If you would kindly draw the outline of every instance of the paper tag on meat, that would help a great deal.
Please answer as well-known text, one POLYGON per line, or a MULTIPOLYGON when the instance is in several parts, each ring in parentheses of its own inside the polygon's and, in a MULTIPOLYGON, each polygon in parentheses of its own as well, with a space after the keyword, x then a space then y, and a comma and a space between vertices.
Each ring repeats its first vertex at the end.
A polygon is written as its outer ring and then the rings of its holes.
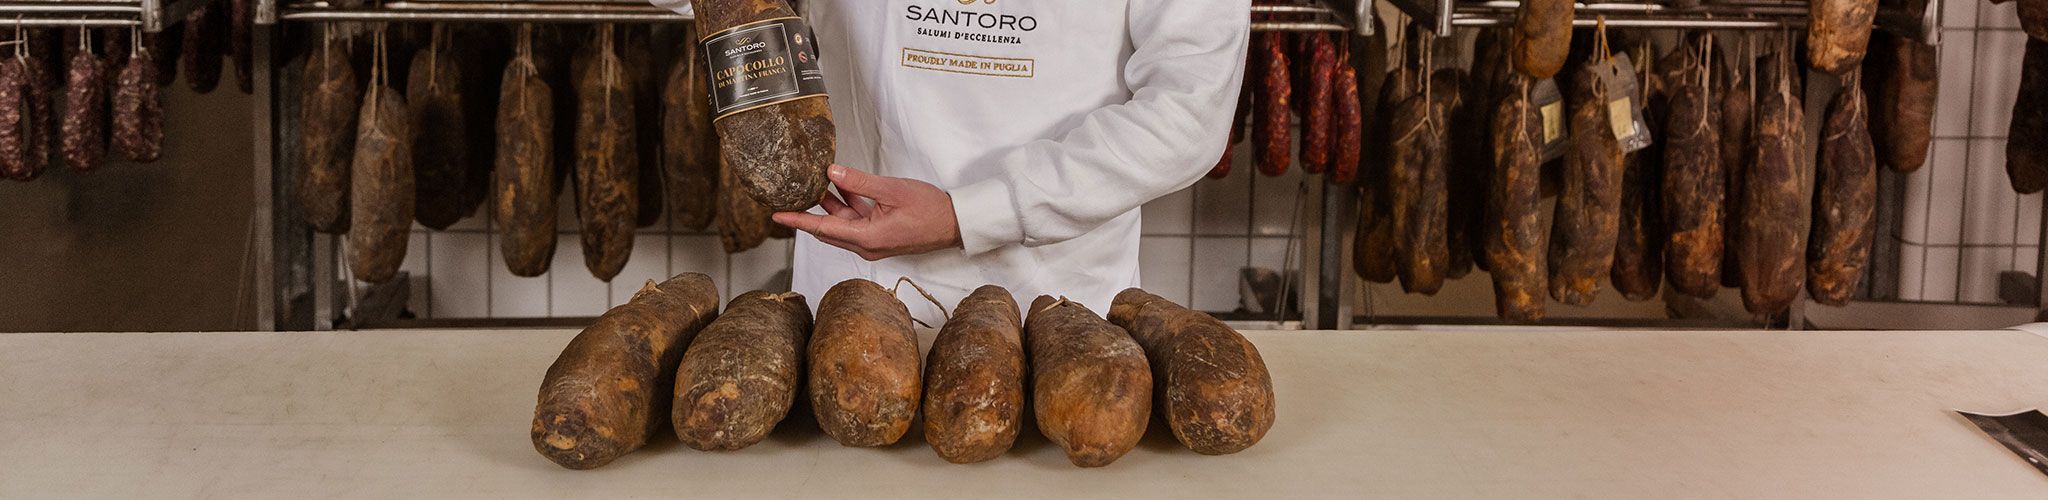
POLYGON ((1564 103, 1560 90, 1554 80, 1548 78, 1537 81, 1531 91, 1531 102, 1539 111, 1542 121, 1542 142, 1539 148, 1543 162, 1549 162, 1563 157, 1566 152, 1569 133, 1566 120, 1564 103))
POLYGON ((1611 130, 1620 144, 1624 153, 1634 152, 1647 148, 1653 141, 1643 113, 1645 104, 1637 77, 1637 72, 1626 53, 1616 55, 1610 60, 1602 63, 1597 69, 1608 98, 1608 114, 1611 130))

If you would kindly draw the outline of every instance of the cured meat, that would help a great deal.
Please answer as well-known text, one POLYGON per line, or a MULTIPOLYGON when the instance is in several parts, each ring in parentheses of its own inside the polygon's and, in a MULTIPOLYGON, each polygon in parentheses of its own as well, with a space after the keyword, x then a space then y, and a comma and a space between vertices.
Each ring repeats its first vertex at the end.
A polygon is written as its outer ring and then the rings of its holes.
POLYGON ((1720 83, 1721 156, 1725 177, 1726 194, 1723 204, 1724 238, 1721 286, 1733 288, 1741 286, 1740 264, 1736 257, 1742 225, 1741 216, 1743 193, 1754 143, 1752 128, 1756 84, 1753 72, 1754 59, 1744 52, 1734 70, 1720 73, 1725 76, 1720 83))
POLYGON ((620 273, 631 256, 639 204, 637 151, 635 127, 636 112, 630 77, 615 47, 615 32, 609 27, 600 28, 597 41, 584 54, 578 65, 587 65, 587 71, 576 71, 575 84, 578 100, 575 182, 579 204, 580 235, 586 268, 598 279, 608 282, 620 273))
POLYGON ((1514 69, 1536 79, 1549 78, 1559 73, 1563 67, 1571 45, 1575 6, 1573 0, 1531 0, 1520 3, 1511 38, 1511 52, 1514 69))
POLYGON ((2027 42, 2021 72, 2021 80, 2009 127, 2007 146, 2007 171, 2014 190, 2024 195, 2048 190, 2048 41, 2030 38, 2027 42))
POLYGON ((357 280, 372 283, 385 283, 395 278, 407 252, 409 230, 414 220, 415 200, 415 178, 411 162, 413 129, 402 93, 373 77, 372 87, 364 96, 350 175, 351 211, 348 239, 348 257, 352 274, 357 280))
POLYGON ((1333 93, 1332 141, 1331 164, 1327 180, 1333 185, 1350 186, 1355 182, 1363 153, 1364 120, 1357 71, 1351 64, 1349 50, 1340 56, 1333 93))
POLYGON ((26 97, 29 77, 23 61, 18 58, 0 57, 0 174, 11 180, 24 181, 32 179, 29 153, 30 143, 34 136, 33 122, 26 97))
MULTIPOLYGON (((1616 247, 1611 276, 1615 289, 1629 301, 1645 301, 1657 297, 1663 280, 1663 248, 1666 237, 1663 227, 1662 200, 1662 182, 1664 167, 1664 141, 1652 142, 1651 147, 1624 154, 1622 195, 1616 247)), ((1649 127, 1661 127, 1668 110, 1663 81, 1656 69, 1655 61, 1646 42, 1632 55, 1632 59, 1642 61, 1640 91, 1646 105, 1644 116, 1649 127)), ((1662 137, 1662 131, 1652 130, 1651 137, 1662 137)))
POLYGON ((638 179, 637 183, 639 206, 635 218, 637 227, 650 227, 660 222, 665 210, 664 194, 667 188, 665 180, 661 123, 662 89, 658 83, 654 60, 652 35, 646 26, 629 26, 619 26, 620 47, 632 48, 618 52, 630 81, 630 94, 634 100, 634 128, 638 179))
POLYGON ((332 234, 343 234, 349 230, 350 200, 350 170, 355 149, 357 121, 361 104, 360 91, 346 41, 324 29, 317 47, 308 54, 304 79, 309 90, 303 94, 299 122, 301 130, 299 161, 304 167, 296 191, 299 207, 309 225, 316 231, 332 234))
POLYGON ((809 400, 820 428, 843 446, 866 447, 884 446, 895 443, 908 431, 920 403, 922 380, 919 345, 908 310, 889 290, 864 279, 852 279, 833 286, 819 302, 815 327, 807 352, 809 400))
POLYGON ((924 406, 924 437, 937 454, 951 463, 972 463, 994 459, 1012 447, 1022 427, 1022 412, 1025 406, 1024 381, 1028 374, 1022 337, 1023 322, 1016 302, 1007 289, 987 284, 975 290, 957 306, 934 341, 925 369, 924 406))
POLYGON ((738 450, 760 442, 787 416, 799 391, 805 359, 805 345, 811 333, 811 313, 801 294, 752 291, 735 298, 723 313, 696 337, 676 368, 671 422, 680 441, 697 450, 738 450))
POLYGON ((1393 121, 1397 109, 1415 94, 1414 71, 1407 61, 1403 61, 1386 80, 1375 104, 1375 112, 1370 115, 1366 136, 1370 149, 1384 153, 1367 155, 1362 165, 1359 225, 1356 231, 1354 245, 1354 268, 1361 278, 1374 283, 1393 283, 1397 277, 1395 254, 1395 230, 1392 187, 1390 183, 1391 163, 1396 151, 1393 140, 1393 121))
POLYGON ((1545 315, 1547 278, 1544 252, 1549 235, 1542 222, 1541 170, 1542 118, 1530 95, 1534 82, 1527 75, 1512 73, 1506 76, 1502 99, 1493 113, 1491 127, 1495 157, 1493 180, 1488 187, 1487 202, 1490 219, 1484 232, 1484 246, 1495 289, 1497 314, 1504 320, 1527 323, 1541 320, 1545 315))
POLYGON ((1112 324, 1080 304, 1043 295, 1032 302, 1027 320, 1025 340, 1032 369, 1032 406, 1040 433, 1064 450, 1070 462, 1079 467, 1101 467, 1110 464, 1133 449, 1146 431, 1153 403, 1153 379, 1144 350, 1122 329, 1112 324))
POLYGON ((2048 1, 2040 0, 2018 0, 2017 12, 2022 29, 2035 40, 2048 42, 2048 1))
POLYGON ((1873 34, 1870 57, 1866 60, 1864 77, 1865 91, 1872 102, 1869 126, 1878 159, 1894 171, 1904 173, 1916 171, 1925 164, 1932 136, 1932 123, 1938 90, 1937 52, 1936 48, 1883 30, 1873 34))
POLYGON ((1303 135, 1301 146, 1302 168, 1308 174, 1321 174, 1327 169, 1330 159, 1333 92, 1337 65, 1335 44, 1327 33, 1311 33, 1308 38, 1311 49, 1306 74, 1308 79, 1306 83, 1307 95, 1300 97, 1304 109, 1301 127, 1303 135))
POLYGON ((1589 60, 1577 69, 1566 95, 1569 112, 1570 134, 1561 186, 1549 244, 1550 295, 1553 299, 1572 305, 1588 305, 1595 299, 1601 283, 1610 276, 1618 237, 1623 177, 1623 152, 1608 123, 1608 90, 1601 83, 1593 61, 1589 60))
POLYGON ((716 218, 723 247, 728 254, 736 254, 753 249, 775 235, 778 225, 772 221, 773 211, 744 195, 732 170, 721 159, 721 186, 718 192, 719 208, 716 218))
POLYGON ((1760 64, 1759 79, 1760 92, 1756 116, 1756 144, 1750 170, 1746 172, 1741 222, 1743 226, 1736 251, 1741 265, 1744 304, 1751 313, 1770 317, 1786 312, 1798 298, 1805 281, 1805 252, 1808 233, 1808 178, 1802 161, 1804 149, 1803 109, 1788 74, 1794 70, 1789 56, 1780 52, 1771 54, 1760 64))
POLYGON ((568 469, 583 470, 602 466, 645 445, 662 427, 667 427, 678 366, 692 342, 718 314, 718 290, 708 276, 689 272, 658 285, 650 281, 626 303, 607 311, 569 343, 547 371, 540 388, 530 434, 535 449, 550 460, 568 469))
MULTIPOLYGON (((87 171, 97 169, 103 162, 107 147, 107 67, 87 45, 82 45, 71 56, 67 65, 64 108, 59 130, 60 154, 65 165, 74 170, 87 171)), ((82 43, 86 32, 80 30, 82 43)))
POLYGON ((222 41, 225 36, 219 29, 225 16, 219 7, 200 5, 185 18, 182 45, 183 64, 188 86, 195 93, 208 94, 218 86, 221 70, 222 41))
MULTIPOLYGON (((817 96, 738 112, 716 121, 722 155, 750 196, 774 211, 799 211, 815 206, 829 185, 825 172, 834 159, 835 131, 826 96, 817 96)), ((697 29, 714 34, 745 24, 796 15, 785 0, 693 0, 697 29)))
POLYGON ((1289 103, 1293 99, 1290 78, 1285 34, 1277 32, 1259 33, 1259 44, 1256 48, 1263 59, 1261 78, 1264 84, 1255 103, 1254 140, 1257 146, 1256 162, 1261 173, 1267 176, 1282 176, 1290 166, 1293 146, 1290 131, 1289 103))
POLYGON ((1829 105, 1820 148, 1820 159, 1817 167, 1812 229, 1808 249, 1807 285, 1812 299, 1824 305, 1841 306, 1852 300, 1868 261, 1873 241, 1876 198, 1876 159, 1867 125, 1867 105, 1856 70, 1845 75, 1842 89, 1829 105))
POLYGON ((150 164, 161 157, 164 136, 164 115, 155 73, 157 66, 154 60, 155 55, 145 48, 129 58, 117 75, 112 100, 112 148, 124 161, 150 164))
POLYGON ((556 248, 557 196, 553 146, 554 111, 553 92, 533 60, 531 28, 520 28, 520 54, 504 69, 495 126, 496 135, 494 216, 499 230, 500 249, 507 267, 514 276, 535 277, 547 274, 556 248))
POLYGON ((1877 0, 1812 0, 1809 5, 1807 48, 1808 63, 1813 69, 1838 75, 1861 64, 1869 44, 1877 7, 1877 0))
POLYGON ((28 84, 26 95, 29 102, 29 133, 33 133, 33 139, 29 141, 30 179, 37 177, 50 165, 57 163, 57 138, 60 132, 60 117, 56 107, 67 76, 63 67, 67 63, 61 58, 62 44, 58 30, 42 29, 27 32, 25 68, 28 84))
POLYGON ((1152 368, 1154 407, 1184 446, 1204 455, 1233 454, 1259 442, 1275 422, 1276 412, 1271 376, 1257 348, 1238 332, 1205 313, 1194 311, 1136 287, 1117 294, 1107 319, 1127 332, 1145 350, 1145 357, 1152 368))
POLYGON ((679 228, 695 231, 708 227, 716 215, 720 180, 716 131, 712 123, 708 100, 709 91, 699 56, 701 50, 694 35, 686 30, 682 37, 688 41, 668 74, 662 95, 662 160, 670 220, 679 228))
POLYGON ((1696 38, 1673 53, 1679 57, 1666 80, 1669 111, 1663 134, 1665 138, 1663 182, 1661 188, 1665 228, 1668 234, 1664 265, 1673 288, 1680 293, 1701 298, 1712 298, 1719 291, 1725 242, 1724 219, 1727 175, 1721 154, 1724 143, 1720 133, 1723 123, 1711 73, 1715 73, 1714 61, 1706 56, 1712 43, 1710 39, 1696 38))
POLYGON ((1441 289, 1448 267, 1446 166, 1438 129, 1443 113, 1430 94, 1412 96, 1396 109, 1392 124, 1393 141, 1388 179, 1394 229, 1394 250, 1397 274, 1405 292, 1432 295, 1441 289))
POLYGON ((450 46, 443 28, 436 25, 434 38, 428 48, 416 54, 410 64, 406 99, 414 126, 413 144, 426 146, 413 149, 413 166, 416 177, 416 220, 429 229, 442 230, 471 215, 465 202, 469 172, 462 70, 456 53, 450 46))
POLYGON ((1483 199, 1492 164, 1491 155, 1485 148, 1459 146, 1467 144, 1486 144, 1489 140, 1486 130, 1488 110, 1483 109, 1473 87, 1475 83, 1462 69, 1438 69, 1432 77, 1431 99, 1435 106, 1433 134, 1443 166, 1445 181, 1445 229, 1446 247, 1445 276, 1454 280, 1470 274, 1478 254, 1482 253, 1479 234, 1484 203, 1452 203, 1451 200, 1472 200, 1483 199))

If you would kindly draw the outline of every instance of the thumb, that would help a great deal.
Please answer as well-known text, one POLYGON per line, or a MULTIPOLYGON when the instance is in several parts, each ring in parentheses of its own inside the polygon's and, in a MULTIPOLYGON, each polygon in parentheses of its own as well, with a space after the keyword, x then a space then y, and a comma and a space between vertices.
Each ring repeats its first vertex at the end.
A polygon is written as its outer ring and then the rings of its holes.
POLYGON ((858 196, 885 203, 896 199, 898 179, 874 175, 856 169, 834 164, 828 170, 828 176, 842 193, 858 196))

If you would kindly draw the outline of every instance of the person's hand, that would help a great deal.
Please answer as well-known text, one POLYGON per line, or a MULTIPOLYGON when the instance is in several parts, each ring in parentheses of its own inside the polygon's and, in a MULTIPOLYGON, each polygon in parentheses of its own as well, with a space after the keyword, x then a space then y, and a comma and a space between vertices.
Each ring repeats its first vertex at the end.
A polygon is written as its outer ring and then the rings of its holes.
POLYGON ((828 169, 829 178, 847 198, 843 200, 828 191, 820 202, 828 215, 817 215, 801 212, 775 213, 774 222, 811 234, 823 242, 852 252, 869 261, 898 256, 922 254, 961 246, 960 234, 950 194, 928 183, 916 180, 878 176, 835 164, 828 169))

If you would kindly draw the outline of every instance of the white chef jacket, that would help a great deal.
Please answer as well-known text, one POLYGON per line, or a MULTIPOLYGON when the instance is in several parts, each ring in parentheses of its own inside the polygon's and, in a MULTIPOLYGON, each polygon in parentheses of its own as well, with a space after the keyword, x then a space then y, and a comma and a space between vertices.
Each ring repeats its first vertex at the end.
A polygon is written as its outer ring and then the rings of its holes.
MULTIPOLYGON (((1008 287, 1024 309, 1039 295, 1065 296, 1103 314, 1117 291, 1139 285, 1140 205, 1193 184, 1213 166, 1227 141, 1249 38, 1249 0, 807 0, 804 13, 818 39, 837 135, 837 163, 881 175, 922 180, 951 193, 964 248, 871 262, 802 234, 795 243, 793 287, 815 306, 827 289, 846 279, 865 278, 889 287, 907 275, 950 308, 982 284, 1008 287)), ((915 317, 935 326, 943 320, 937 309, 905 285, 898 292, 915 317)), ((652 0, 656 5, 687 11, 688 0, 652 0)))

